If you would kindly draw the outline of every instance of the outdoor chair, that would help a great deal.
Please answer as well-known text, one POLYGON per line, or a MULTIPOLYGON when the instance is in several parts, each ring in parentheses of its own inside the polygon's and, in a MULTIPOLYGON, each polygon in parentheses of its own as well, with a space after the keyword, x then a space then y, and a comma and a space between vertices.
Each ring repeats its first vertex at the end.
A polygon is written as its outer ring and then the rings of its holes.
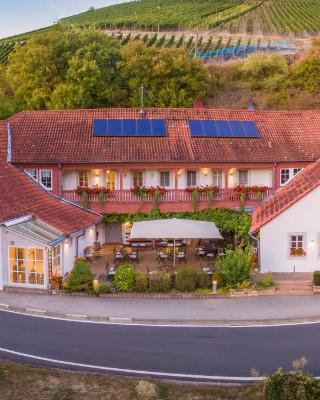
POLYGON ((202 258, 204 258, 206 254, 206 252, 203 247, 199 247, 197 248, 196 257, 197 259, 202 258))
POLYGON ((146 267, 147 269, 147 273, 149 276, 153 274, 156 274, 158 272, 156 270, 150 271, 148 266, 146 267))
POLYGON ((215 256, 214 252, 212 251, 207 251, 205 255, 205 258, 208 260, 213 260, 215 256))
POLYGON ((115 264, 117 262, 123 262, 124 260, 124 254, 122 252, 118 251, 114 254, 114 260, 115 264))
POLYGON ((132 251, 129 255, 129 259, 132 261, 134 261, 138 263, 139 263, 139 256, 137 251, 132 251))
POLYGON ((179 251, 176 256, 176 257, 178 261, 179 262, 180 262, 184 261, 186 264, 186 253, 182 251, 179 251))

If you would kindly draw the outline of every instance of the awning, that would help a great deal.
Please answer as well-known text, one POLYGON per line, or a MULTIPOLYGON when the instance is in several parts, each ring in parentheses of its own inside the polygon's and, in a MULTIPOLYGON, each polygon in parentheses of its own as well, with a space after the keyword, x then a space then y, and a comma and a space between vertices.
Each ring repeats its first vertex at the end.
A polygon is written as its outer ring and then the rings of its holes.
POLYGON ((63 233, 50 225, 36 219, 35 219, 15 224, 14 225, 10 224, 7 225, 8 230, 14 233, 17 233, 24 236, 37 241, 46 245, 50 245, 52 246, 57 244, 65 239, 65 237, 63 233))
POLYGON ((166 219, 137 222, 134 223, 131 232, 129 240, 140 239, 223 239, 217 227, 213 222, 178 219, 172 218, 174 219, 166 219))

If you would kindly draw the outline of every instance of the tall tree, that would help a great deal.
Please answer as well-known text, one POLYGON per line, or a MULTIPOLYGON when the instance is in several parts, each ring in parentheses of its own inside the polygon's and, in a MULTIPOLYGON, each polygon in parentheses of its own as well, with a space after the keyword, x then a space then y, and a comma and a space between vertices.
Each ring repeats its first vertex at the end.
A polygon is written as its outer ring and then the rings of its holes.
POLYGON ((57 29, 50 32, 37 35, 28 40, 26 44, 17 46, 15 51, 10 58, 6 74, 6 81, 13 91, 18 108, 34 109, 114 106, 121 98, 121 92, 119 88, 118 71, 118 64, 120 60, 120 46, 119 41, 93 29, 73 29, 63 30, 57 29))
POLYGON ((320 93, 320 40, 314 42, 312 47, 309 51, 307 55, 303 58, 294 66, 292 79, 294 84, 298 87, 310 93, 320 93))
POLYGON ((192 58, 182 49, 159 49, 155 47, 148 47, 141 42, 132 42, 123 48, 121 53, 123 61, 120 67, 122 75, 128 86, 128 99, 131 106, 140 106, 140 95, 139 88, 142 84, 146 89, 145 106, 154 107, 191 107, 195 99, 204 97, 208 91, 209 75, 203 63, 200 59, 192 58))

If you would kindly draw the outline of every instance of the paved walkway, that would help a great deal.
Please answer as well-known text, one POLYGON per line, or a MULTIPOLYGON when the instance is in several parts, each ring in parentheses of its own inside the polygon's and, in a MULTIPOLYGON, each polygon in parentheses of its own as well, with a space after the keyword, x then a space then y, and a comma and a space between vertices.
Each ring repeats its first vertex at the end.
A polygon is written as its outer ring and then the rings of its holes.
POLYGON ((5 309, 7 304, 11 308, 36 310, 59 314, 71 314, 75 316, 86 316, 90 318, 96 317, 115 321, 117 319, 129 319, 134 321, 151 322, 172 322, 183 323, 192 322, 199 323, 203 322, 210 323, 241 323, 256 322, 305 321, 320 320, 320 296, 288 296, 278 297, 274 296, 242 298, 230 298, 207 300, 151 300, 95 298, 87 297, 35 295, 0 292, 0 308, 5 309))

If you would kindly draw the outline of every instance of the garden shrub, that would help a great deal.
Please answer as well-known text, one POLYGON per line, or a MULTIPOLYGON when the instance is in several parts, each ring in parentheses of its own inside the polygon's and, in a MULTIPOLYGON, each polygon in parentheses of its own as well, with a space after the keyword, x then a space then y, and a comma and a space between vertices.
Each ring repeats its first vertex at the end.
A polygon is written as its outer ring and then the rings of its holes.
POLYGON ((200 289, 210 289, 212 285, 212 280, 211 276, 207 273, 205 272, 201 272, 199 276, 199 283, 198 285, 200 289))
POLYGON ((225 255, 217 257, 216 266, 215 278, 218 282, 219 287, 235 288, 244 281, 249 279, 249 275, 251 270, 252 263, 252 259, 250 247, 244 249, 238 248, 234 250, 227 250, 225 255))
POLYGON ((81 292, 85 291, 89 292, 93 290, 93 276, 92 272, 84 259, 77 259, 69 277, 66 289, 73 292, 81 292))
POLYGON ((99 282, 96 289, 97 294, 103 294, 112 293, 112 286, 110 284, 103 282, 99 282))
POLYGON ((170 274, 168 273, 153 273, 149 278, 149 288, 150 292, 156 293, 163 292, 169 292, 172 286, 172 279, 170 274))
POLYGON ((273 276, 271 272, 269 272, 262 277, 261 281, 257 283, 256 287, 259 288, 270 288, 274 286, 273 276))
POLYGON ((316 286, 320 286, 320 271, 314 271, 313 276, 313 284, 316 286))
POLYGON ((133 292, 134 290, 135 278, 135 273, 134 269, 131 265, 123 264, 116 269, 115 276, 115 285, 117 290, 121 292, 133 292))
POLYGON ((135 291, 138 292, 147 292, 148 290, 148 278, 147 274, 143 273, 136 273, 135 276, 135 291))
POLYGON ((197 273, 191 268, 187 267, 184 267, 177 271, 175 286, 176 284, 176 289, 182 292, 190 292, 194 291, 197 287, 198 279, 197 273))
POLYGON ((282 369, 278 369, 274 374, 266 378, 265 382, 266 386, 266 400, 318 400, 320 397, 320 383, 315 380, 311 375, 301 372, 303 371, 285 373, 282 369))

